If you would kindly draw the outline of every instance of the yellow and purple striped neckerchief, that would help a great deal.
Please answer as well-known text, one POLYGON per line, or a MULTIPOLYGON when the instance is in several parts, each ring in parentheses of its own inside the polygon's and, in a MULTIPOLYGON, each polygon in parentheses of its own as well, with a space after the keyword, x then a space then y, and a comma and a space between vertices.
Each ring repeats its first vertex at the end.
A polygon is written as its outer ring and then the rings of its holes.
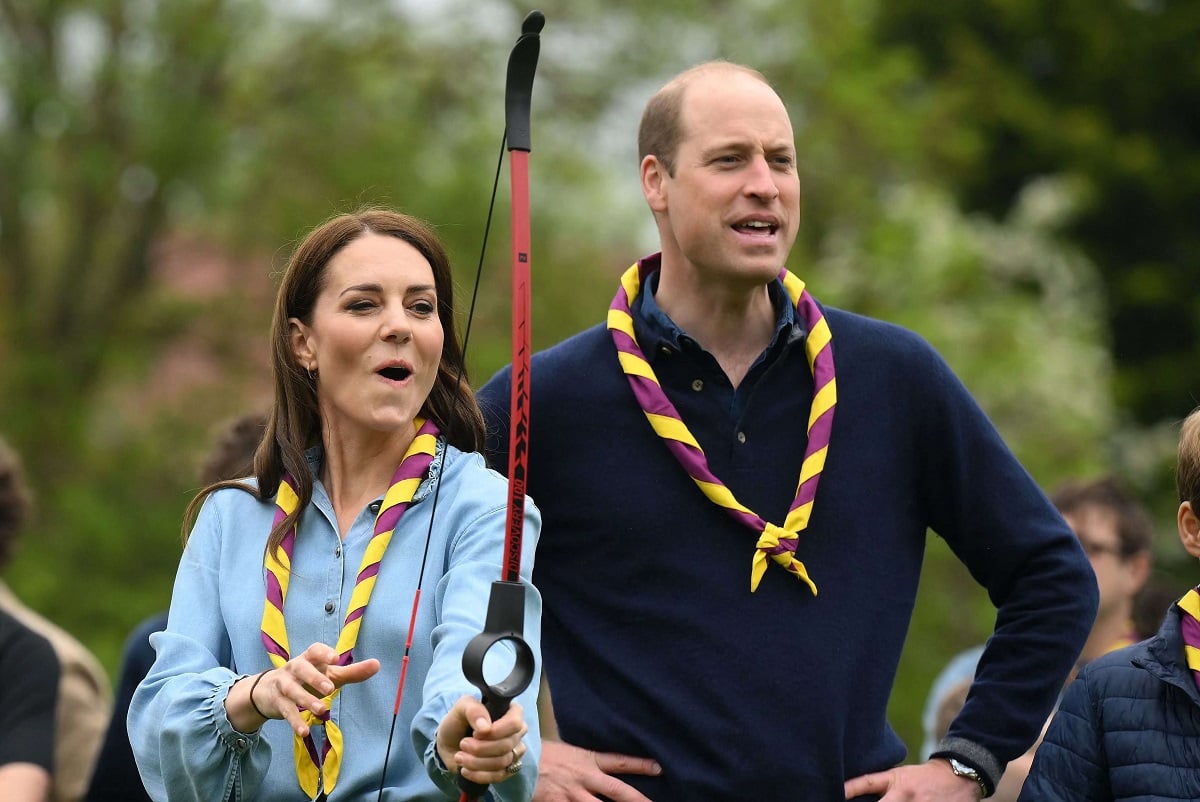
POLYGON ((819 480, 826 460, 836 399, 836 387, 830 329, 820 309, 805 288, 804 282, 785 269, 778 274, 808 331, 805 344, 807 359, 814 378, 814 394, 807 427, 808 437, 796 495, 782 526, 770 523, 737 501, 730 490, 710 470, 704 452, 661 387, 636 339, 631 310, 645 277, 657 267, 645 260, 630 267, 621 278, 620 286, 608 312, 607 324, 617 349, 619 361, 648 422, 706 497, 759 535, 751 568, 751 592, 756 590, 766 570, 769 558, 803 581, 815 596, 818 590, 802 562, 795 557, 800 532, 808 526, 819 480))
MULTIPOLYGON (((395 472, 376 517, 373 532, 358 570, 347 613, 335 647, 339 666, 353 662, 353 651, 365 611, 375 585, 382 558, 403 513, 411 503, 418 487, 427 475, 436 450, 439 430, 433 422, 417 418, 414 423, 417 433, 395 472)), ((299 784, 310 799, 324 798, 336 786, 344 747, 342 732, 328 712, 319 717, 304 709, 302 716, 309 727, 325 725, 324 749, 319 753, 311 733, 307 737, 294 736, 294 756, 299 784)), ((291 658, 284 614, 297 528, 294 523, 283 538, 276 553, 268 553, 264 561, 267 587, 261 629, 262 641, 274 666, 281 669, 291 658)), ((298 501, 294 478, 289 473, 284 476, 276 496, 276 509, 272 529, 297 507, 298 501)), ((340 687, 322 699, 329 711, 334 697, 340 692, 340 687)))
POLYGON ((1193 672, 1193 678, 1200 689, 1200 585, 1187 593, 1177 602, 1177 606, 1184 612, 1181 618, 1181 631, 1188 668, 1193 672))

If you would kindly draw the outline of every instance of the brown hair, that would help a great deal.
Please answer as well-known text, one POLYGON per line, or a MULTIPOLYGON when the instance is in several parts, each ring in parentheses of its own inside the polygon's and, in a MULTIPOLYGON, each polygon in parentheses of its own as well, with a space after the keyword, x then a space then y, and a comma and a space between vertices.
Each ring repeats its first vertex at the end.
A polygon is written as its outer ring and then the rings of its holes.
POLYGON ((1096 480, 1088 481, 1073 481, 1062 484, 1051 494, 1050 499, 1057 509, 1064 514, 1072 513, 1086 507, 1093 506, 1111 510, 1116 517, 1116 527, 1122 555, 1127 557, 1152 548, 1154 537, 1153 523, 1148 513, 1117 477, 1108 476, 1096 480))
POLYGON ((206 486, 220 481, 248 477, 254 473, 254 455, 264 436, 268 422, 267 413, 253 412, 229 421, 220 429, 213 448, 206 458, 200 470, 200 482, 206 486))
POLYGON ((713 71, 726 71, 742 73, 755 78, 770 86, 764 75, 754 69, 738 64, 722 60, 714 60, 697 65, 677 75, 655 93, 647 103, 640 122, 638 138, 639 154, 639 163, 648 155, 654 155, 665 167, 668 175, 674 176, 677 151, 684 134, 681 119, 685 90, 694 79, 713 71))
POLYGON ((1186 501, 1191 503, 1193 509, 1200 515, 1200 407, 1197 407, 1186 417, 1181 426, 1177 460, 1176 481, 1180 504, 1186 501))
POLYGON ((328 263, 342 248, 367 233, 396 237, 416 248, 432 267, 444 340, 437 376, 420 414, 436 423, 446 441, 463 451, 478 451, 485 435, 483 418, 467 379, 461 344, 455 330, 452 275, 448 255, 430 225, 417 218, 390 210, 373 208, 330 218, 305 236, 287 263, 276 299, 271 331, 274 402, 268 418, 265 435, 253 459, 257 490, 235 480, 220 481, 206 487, 190 503, 184 518, 185 537, 195 514, 208 494, 223 487, 237 487, 254 493, 259 499, 272 496, 286 471, 296 480, 299 501, 295 510, 272 529, 266 546, 272 554, 311 499, 313 484, 304 451, 320 443, 322 434, 315 379, 297 361, 291 345, 289 319, 293 317, 310 324, 317 299, 325 284, 328 263))
POLYGON ((33 496, 26 482, 23 466, 19 456, 4 440, 0 438, 0 569, 8 564, 20 535, 32 511, 33 496))

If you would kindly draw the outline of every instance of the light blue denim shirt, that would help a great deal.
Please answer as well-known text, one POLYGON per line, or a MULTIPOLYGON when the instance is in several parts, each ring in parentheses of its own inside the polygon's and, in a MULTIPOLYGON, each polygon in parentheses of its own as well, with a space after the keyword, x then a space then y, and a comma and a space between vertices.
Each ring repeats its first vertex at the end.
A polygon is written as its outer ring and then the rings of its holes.
MULTIPOLYGON (((240 489, 222 489, 207 498, 183 554, 175 581, 167 629, 151 637, 157 660, 134 694, 128 717, 129 734, 142 779, 154 800, 303 800, 296 774, 292 731, 284 720, 269 720, 256 734, 235 731, 224 712, 224 700, 234 680, 272 667, 259 635, 265 594, 263 555, 274 512, 273 498, 261 503, 240 489)), ((457 800, 456 779, 438 767, 433 742, 438 724, 461 694, 479 694, 464 678, 461 662, 466 643, 482 630, 492 581, 500 579, 507 497, 504 477, 486 468, 481 456, 447 447, 403 700, 387 766, 383 800, 457 800)), ((332 800, 377 800, 408 626, 428 531, 441 450, 430 475, 403 516, 390 543, 353 652, 355 659, 378 658, 382 669, 365 682, 345 686, 332 703, 332 713, 344 734, 344 757, 332 800)), ((297 655, 314 642, 335 645, 381 498, 360 512, 343 542, 338 536, 334 511, 324 487, 316 480, 312 500, 300 519, 285 613, 291 652, 297 655)), ((536 679, 518 699, 529 727, 523 767, 517 776, 491 788, 496 799, 512 802, 531 798, 540 754, 536 679)), ((521 571, 526 587, 525 635, 540 671, 540 595, 529 583, 541 514, 527 500, 521 571)), ((503 677, 513 662, 506 640, 489 650, 487 677, 503 677)), ((314 449, 309 460, 315 476, 320 454, 314 449)))

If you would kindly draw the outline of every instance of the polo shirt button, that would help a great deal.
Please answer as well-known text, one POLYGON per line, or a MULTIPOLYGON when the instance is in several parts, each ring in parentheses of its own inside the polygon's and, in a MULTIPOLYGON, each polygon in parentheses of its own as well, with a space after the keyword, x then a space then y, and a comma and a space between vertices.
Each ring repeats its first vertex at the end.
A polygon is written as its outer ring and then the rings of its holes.
POLYGON ((329 614, 333 613, 334 609, 334 603, 331 601, 327 601, 324 607, 326 613, 329 614))
POLYGON ((669 356, 672 352, 672 349, 668 346, 663 345, 660 349, 661 354, 669 356))
POLYGON ((746 441, 746 436, 744 432, 739 431, 736 436, 739 443, 744 444, 746 441))
POLYGON ((694 391, 698 392, 702 390, 704 386, 704 381, 700 379, 696 379, 691 383, 691 387, 694 391))

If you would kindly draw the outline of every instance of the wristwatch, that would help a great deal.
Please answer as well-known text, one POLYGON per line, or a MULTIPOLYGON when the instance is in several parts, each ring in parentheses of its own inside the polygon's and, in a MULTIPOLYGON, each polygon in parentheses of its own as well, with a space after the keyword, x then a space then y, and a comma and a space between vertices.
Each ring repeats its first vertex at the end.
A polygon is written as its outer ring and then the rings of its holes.
POLYGON ((952 771, 956 776, 968 778, 976 782, 980 789, 981 794, 980 799, 988 797, 988 788, 981 774, 974 768, 950 756, 948 761, 952 771))

